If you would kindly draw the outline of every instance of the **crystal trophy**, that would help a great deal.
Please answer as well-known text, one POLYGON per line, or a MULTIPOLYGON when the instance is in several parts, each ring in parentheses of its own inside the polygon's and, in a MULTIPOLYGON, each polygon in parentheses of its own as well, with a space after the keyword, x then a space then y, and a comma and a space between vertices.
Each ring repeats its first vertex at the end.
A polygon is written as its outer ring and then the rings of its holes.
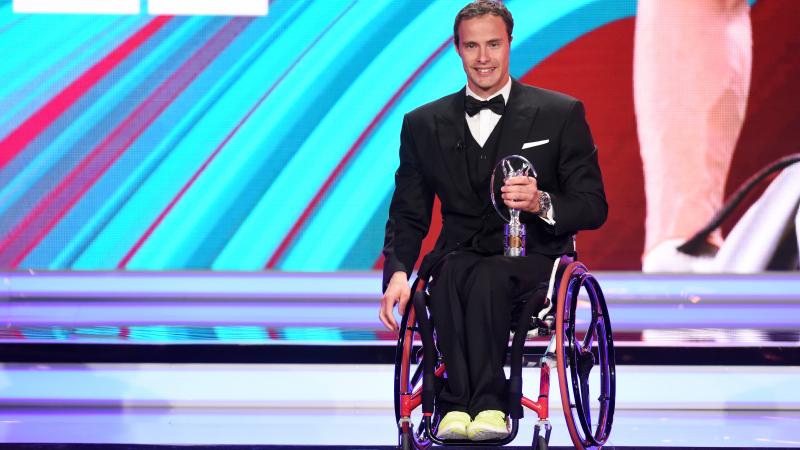
POLYGON ((495 180, 500 173, 502 177, 503 182, 512 177, 523 176, 537 176, 535 169, 531 163, 524 157, 519 155, 512 155, 504 158, 498 162, 492 174, 490 185, 490 198, 495 209, 502 219, 507 222, 504 228, 504 256, 525 256, 526 236, 526 229, 524 224, 520 220, 520 209, 508 208, 508 216, 503 212, 502 208, 497 205, 496 194, 500 192, 499 187, 495 190, 495 180))

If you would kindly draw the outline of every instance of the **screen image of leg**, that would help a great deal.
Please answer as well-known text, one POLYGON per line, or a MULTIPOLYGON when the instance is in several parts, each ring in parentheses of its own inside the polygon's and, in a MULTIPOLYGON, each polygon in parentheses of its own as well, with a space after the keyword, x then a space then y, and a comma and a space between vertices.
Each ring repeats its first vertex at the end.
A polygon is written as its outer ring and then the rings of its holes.
MULTIPOLYGON (((639 2, 636 23, 634 57, 634 95, 640 151, 644 166, 645 190, 647 205, 644 271, 692 269, 665 261, 648 259, 669 257, 669 252, 657 251, 660 244, 675 248, 705 224, 722 205, 727 174, 744 118, 752 66, 752 37, 748 3, 744 0, 675 0, 639 2)), ((711 244, 718 247, 723 239, 717 230, 711 237, 711 244)))

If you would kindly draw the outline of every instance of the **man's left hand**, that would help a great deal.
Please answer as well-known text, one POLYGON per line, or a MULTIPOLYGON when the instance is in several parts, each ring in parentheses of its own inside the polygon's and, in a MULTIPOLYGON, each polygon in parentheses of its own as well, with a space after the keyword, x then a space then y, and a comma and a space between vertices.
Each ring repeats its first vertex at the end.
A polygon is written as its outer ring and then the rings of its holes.
POLYGON ((506 180, 504 185, 501 189, 503 201, 507 207, 521 210, 536 214, 539 212, 539 192, 536 179, 532 177, 520 176, 518 177, 512 177, 506 180))

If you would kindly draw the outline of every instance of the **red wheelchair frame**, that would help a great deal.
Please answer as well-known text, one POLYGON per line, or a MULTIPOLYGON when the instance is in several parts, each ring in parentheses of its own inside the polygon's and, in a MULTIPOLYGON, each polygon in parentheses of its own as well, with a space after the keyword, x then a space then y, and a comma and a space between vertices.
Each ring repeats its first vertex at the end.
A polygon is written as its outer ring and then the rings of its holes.
POLYGON ((570 437, 577 450, 598 449, 606 443, 612 428, 616 385, 613 339, 606 303, 598 282, 585 266, 566 254, 555 263, 544 312, 534 315, 531 307, 536 302, 529 302, 523 309, 519 319, 513 336, 509 359, 511 367, 509 381, 509 416, 511 420, 511 432, 507 438, 492 441, 440 440, 435 437, 435 396, 443 385, 446 369, 436 349, 434 335, 426 305, 427 297, 423 284, 416 280, 412 306, 407 307, 401 322, 395 361, 395 412, 399 436, 399 447, 403 449, 428 449, 432 444, 468 446, 504 445, 513 441, 517 434, 524 407, 536 413, 538 417, 534 430, 532 446, 533 450, 547 450, 552 427, 549 421, 550 372, 554 365, 557 370, 562 405, 570 437), (522 395, 522 364, 540 368, 539 393, 536 401, 522 395), (524 345, 529 332, 552 337, 543 355, 524 355, 524 345), (583 325, 575 316, 581 287, 586 291, 592 313, 585 332, 579 333, 576 326, 583 325), (596 423, 592 423, 592 405, 590 401, 589 374, 595 366, 600 370, 598 406, 595 407, 596 423), (416 431, 411 414, 421 405, 422 414, 416 431), (422 345, 415 345, 415 334, 422 345), (418 366, 412 372, 412 363, 418 366))

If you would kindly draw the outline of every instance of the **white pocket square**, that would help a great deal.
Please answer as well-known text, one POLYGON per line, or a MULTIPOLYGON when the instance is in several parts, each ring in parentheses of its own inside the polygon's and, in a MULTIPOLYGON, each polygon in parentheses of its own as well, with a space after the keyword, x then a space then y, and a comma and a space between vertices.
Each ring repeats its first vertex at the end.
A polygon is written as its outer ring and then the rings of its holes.
POLYGON ((549 143, 550 139, 546 139, 544 140, 534 141, 522 144, 522 150, 542 145, 549 143))

